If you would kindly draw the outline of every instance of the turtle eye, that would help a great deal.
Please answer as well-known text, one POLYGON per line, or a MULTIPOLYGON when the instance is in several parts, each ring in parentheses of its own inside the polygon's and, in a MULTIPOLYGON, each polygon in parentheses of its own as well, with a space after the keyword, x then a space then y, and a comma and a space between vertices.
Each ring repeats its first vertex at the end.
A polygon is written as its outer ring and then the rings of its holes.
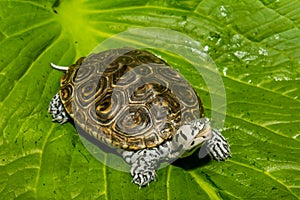
POLYGON ((202 130, 204 128, 204 124, 197 121, 198 122, 193 123, 192 126, 192 130, 202 130))
POLYGON ((191 127, 193 130, 197 130, 200 124, 198 121, 193 122, 191 125, 191 127))

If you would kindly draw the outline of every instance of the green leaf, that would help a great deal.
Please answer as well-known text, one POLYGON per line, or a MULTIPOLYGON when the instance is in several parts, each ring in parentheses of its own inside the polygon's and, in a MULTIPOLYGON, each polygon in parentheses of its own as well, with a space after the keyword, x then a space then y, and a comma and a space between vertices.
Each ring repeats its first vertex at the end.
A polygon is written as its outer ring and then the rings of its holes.
MULTIPOLYGON (((0 186, 0 199, 250 199, 300 199, 300 103, 299 99, 300 95, 300 2, 295 0, 225 1, 218 0, 166 1, 151 0, 145 1, 119 0, 111 1, 81 0, 31 1, 10 0, 12 1, 0 1, 0 186), (221 75, 224 83, 227 99, 225 124, 222 132, 231 145, 232 157, 227 162, 200 161, 193 157, 187 160, 185 164, 173 164, 158 171, 157 181, 142 189, 131 183, 131 174, 112 169, 97 160, 86 150, 78 136, 74 127, 69 123, 62 125, 52 122, 47 110, 50 99, 59 90, 59 81, 62 73, 49 68, 49 62, 67 66, 81 56, 85 56, 102 41, 118 33, 138 27, 157 27, 175 30, 189 36, 202 44, 206 52, 211 56, 221 75)), ((219 110, 211 107, 210 91, 206 85, 182 58, 169 54, 162 54, 163 58, 180 71, 195 88, 203 100, 207 116, 219 110)))

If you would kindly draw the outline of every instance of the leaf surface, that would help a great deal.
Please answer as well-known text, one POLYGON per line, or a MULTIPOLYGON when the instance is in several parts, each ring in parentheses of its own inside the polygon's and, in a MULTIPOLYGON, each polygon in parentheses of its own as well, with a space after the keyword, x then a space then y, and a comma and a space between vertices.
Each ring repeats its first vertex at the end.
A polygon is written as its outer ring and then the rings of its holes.
MULTIPOLYGON (((300 147, 299 143, 300 135, 300 90, 300 3, 295 0, 227 1, 199 0, 189 1, 158 1, 154 0, 142 1, 117 0, 113 1, 98 1, 94 0, 82 1, 12 1, 0 1, 0 190, 0 199, 202 199, 300 199, 300 147), (131 183, 130 174, 112 169, 95 159, 84 147, 71 123, 61 125, 51 122, 51 117, 47 112, 49 101, 58 90, 61 73, 50 68, 49 62, 67 66, 81 56, 86 56, 98 43, 120 32, 137 27, 159 27, 179 31, 200 42, 215 63, 222 77, 226 91, 227 105, 226 119, 222 132, 231 145, 232 158, 225 162, 199 160, 195 157, 189 158, 184 166, 180 162, 158 170, 157 181, 142 189, 131 183)), ((162 55, 171 65, 180 70, 202 98, 208 116, 212 114, 211 105, 210 92, 202 79, 183 63, 183 59, 170 54, 162 55)))

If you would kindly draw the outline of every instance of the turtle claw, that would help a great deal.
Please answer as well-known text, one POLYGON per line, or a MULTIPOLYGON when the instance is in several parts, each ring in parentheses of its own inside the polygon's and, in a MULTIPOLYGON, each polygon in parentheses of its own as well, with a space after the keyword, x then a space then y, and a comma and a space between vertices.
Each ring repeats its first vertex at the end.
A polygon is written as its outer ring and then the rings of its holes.
POLYGON ((132 165, 131 166, 130 172, 132 177, 132 182, 136 184, 140 187, 146 186, 151 182, 156 180, 156 169, 158 168, 160 161, 161 158, 166 158, 165 154, 168 154, 167 147, 160 146, 162 147, 158 149, 156 148, 139 150, 139 151, 133 153, 129 151, 124 151, 122 154, 123 159, 128 163, 132 165))
POLYGON ((231 157, 231 154, 228 142, 227 143, 226 139, 221 135, 222 134, 214 129, 212 129, 212 138, 207 141, 205 145, 206 145, 206 148, 210 156, 215 160, 220 161, 224 161, 230 157, 231 157))
POLYGON ((219 161, 223 161, 230 157, 231 157, 230 151, 228 145, 226 147, 225 145, 223 146, 216 145, 215 147, 214 145, 214 150, 212 151, 210 151, 210 155, 216 160, 219 161))
POLYGON ((140 188, 144 186, 149 185, 149 183, 155 180, 155 175, 156 177, 155 171, 146 171, 142 173, 138 173, 134 174, 132 181, 132 183, 134 183, 140 186, 138 187, 140 188))

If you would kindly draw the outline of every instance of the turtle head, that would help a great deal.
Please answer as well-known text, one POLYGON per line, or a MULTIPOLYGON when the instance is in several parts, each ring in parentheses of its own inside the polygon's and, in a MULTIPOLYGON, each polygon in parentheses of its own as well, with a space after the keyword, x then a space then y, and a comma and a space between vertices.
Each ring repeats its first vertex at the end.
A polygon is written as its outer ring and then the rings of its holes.
POLYGON ((212 137, 212 130, 209 119, 207 118, 200 118, 198 119, 193 121, 188 124, 181 126, 178 130, 175 139, 177 144, 182 144, 183 146, 182 147, 184 152, 182 156, 180 157, 185 157, 190 155, 204 143, 204 142, 212 137))

